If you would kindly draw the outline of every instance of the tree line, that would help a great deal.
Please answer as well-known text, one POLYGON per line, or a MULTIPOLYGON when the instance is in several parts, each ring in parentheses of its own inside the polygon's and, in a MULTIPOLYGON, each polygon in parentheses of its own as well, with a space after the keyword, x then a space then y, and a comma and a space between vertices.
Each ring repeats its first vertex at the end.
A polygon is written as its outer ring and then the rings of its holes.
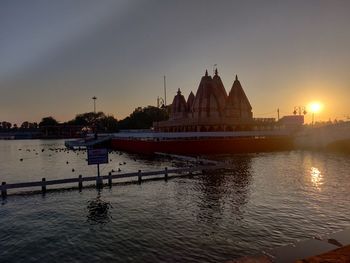
POLYGON ((122 129, 147 129, 152 128, 153 122, 167 120, 169 115, 166 109, 150 106, 145 107, 138 107, 127 117, 119 121, 112 115, 107 115, 102 112, 89 112, 76 115, 74 119, 61 123, 51 116, 43 117, 39 123, 25 121, 19 126, 6 121, 0 122, 0 131, 29 130, 37 130, 45 127, 70 126, 80 126, 87 131, 91 130, 99 132, 116 132, 122 129))
POLYGON ((11 123, 6 121, 1 121, 0 124, 0 130, 3 131, 13 130, 24 129, 37 129, 39 126, 40 125, 36 122, 32 122, 24 121, 19 127, 16 123, 14 124, 11 123))

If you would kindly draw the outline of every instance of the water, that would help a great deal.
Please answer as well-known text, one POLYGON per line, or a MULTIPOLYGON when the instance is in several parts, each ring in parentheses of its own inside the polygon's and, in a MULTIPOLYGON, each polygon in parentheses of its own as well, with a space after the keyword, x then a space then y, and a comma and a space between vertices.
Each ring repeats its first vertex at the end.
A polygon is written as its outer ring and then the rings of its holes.
MULTIPOLYGON (((11 196, 0 205, 0 262, 63 262, 67 261, 92 262, 100 261, 111 262, 223 262, 240 256, 259 253, 303 239, 334 232, 350 227, 350 155, 301 151, 288 152, 252 154, 220 157, 234 161, 237 167, 234 171, 208 174, 203 176, 186 177, 163 181, 151 181, 138 185, 116 185, 111 189, 105 188, 99 192, 92 188, 80 191, 61 191, 49 193, 45 196, 37 195, 11 196)), ((86 165, 85 153, 59 152, 48 150, 63 147, 63 141, 0 141, 0 181, 15 182, 56 178, 73 177, 79 174, 94 175, 95 169, 86 165)), ((103 166, 104 174, 119 167, 124 171, 153 170, 178 165, 174 162, 163 159, 150 160, 133 155, 113 153, 111 164, 103 166)))

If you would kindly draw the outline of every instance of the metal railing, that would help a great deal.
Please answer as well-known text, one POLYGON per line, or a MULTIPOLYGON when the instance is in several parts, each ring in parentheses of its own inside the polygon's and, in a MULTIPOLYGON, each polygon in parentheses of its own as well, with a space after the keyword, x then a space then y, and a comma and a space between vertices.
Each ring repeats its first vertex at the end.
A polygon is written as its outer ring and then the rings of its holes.
POLYGON ((7 189, 14 189, 36 187, 41 187, 41 191, 44 195, 47 190, 47 186, 56 185, 69 184, 73 183, 77 183, 80 191, 83 187, 83 182, 87 182, 96 181, 96 186, 99 187, 104 185, 103 180, 108 180, 108 185, 112 186, 113 179, 130 178, 134 177, 137 178, 138 183, 142 183, 143 178, 148 177, 163 175, 165 180, 167 180, 170 174, 190 174, 194 172, 209 170, 224 169, 228 169, 232 168, 232 165, 224 164, 220 164, 211 166, 205 165, 192 167, 180 168, 168 169, 167 167, 163 170, 151 171, 143 172, 140 170, 136 172, 120 174, 114 174, 110 173, 99 177, 93 176, 84 177, 80 174, 79 177, 62 179, 47 180, 43 177, 41 181, 37 181, 18 183, 12 183, 8 184, 4 182, 0 185, 0 189, 2 198, 7 198, 7 189))

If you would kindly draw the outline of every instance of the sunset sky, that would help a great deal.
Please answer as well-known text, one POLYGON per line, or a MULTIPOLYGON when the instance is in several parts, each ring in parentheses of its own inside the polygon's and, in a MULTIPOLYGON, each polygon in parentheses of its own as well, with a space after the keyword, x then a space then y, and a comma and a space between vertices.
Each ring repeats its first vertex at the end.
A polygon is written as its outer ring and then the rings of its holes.
MULTIPOLYGON (((323 104, 321 111, 315 115, 315 120, 346 119, 350 114, 350 1, 304 1, 223 1, 185 0, 181 1, 161 0, 98 0, 41 0, 1 0, 0 5, 0 121, 6 120, 20 125, 24 120, 37 121, 46 116, 53 116, 61 122, 74 118, 75 114, 94 110, 92 96, 97 96, 97 110, 113 115, 121 120, 139 106, 156 105, 157 96, 163 96, 163 75, 167 78, 167 102, 171 102, 179 87, 187 98, 191 90, 195 93, 200 80, 206 69, 211 73, 215 63, 228 93, 237 74, 252 105, 254 117, 277 117, 276 109, 280 109, 281 115, 292 114, 295 106, 306 106, 315 100, 323 104)), ((306 122, 311 122, 311 113, 306 115, 306 122)))

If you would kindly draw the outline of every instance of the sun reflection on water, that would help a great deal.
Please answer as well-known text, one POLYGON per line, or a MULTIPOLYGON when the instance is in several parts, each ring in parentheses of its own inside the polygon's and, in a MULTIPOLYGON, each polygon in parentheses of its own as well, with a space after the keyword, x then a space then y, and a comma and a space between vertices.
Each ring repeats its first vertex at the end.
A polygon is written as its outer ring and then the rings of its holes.
POLYGON ((311 181, 315 188, 318 188, 316 189, 321 190, 320 187, 323 183, 322 180, 322 176, 321 172, 318 168, 314 167, 311 167, 310 173, 311 177, 311 181))

